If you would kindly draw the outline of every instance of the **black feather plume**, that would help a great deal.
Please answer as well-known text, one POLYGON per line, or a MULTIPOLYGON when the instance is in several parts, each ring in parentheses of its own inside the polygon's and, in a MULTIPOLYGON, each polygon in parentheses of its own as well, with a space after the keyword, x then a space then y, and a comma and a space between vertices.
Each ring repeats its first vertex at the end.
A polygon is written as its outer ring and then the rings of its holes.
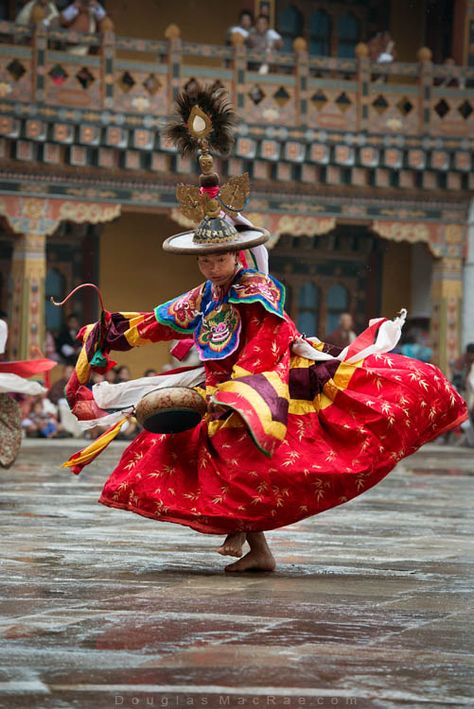
POLYGON ((165 128, 165 135, 177 148, 183 156, 189 156, 197 153, 199 147, 199 141, 190 134, 187 127, 189 116, 194 106, 198 105, 204 113, 208 115, 212 123, 213 129, 207 138, 211 153, 223 155, 228 155, 235 140, 233 130, 237 123, 237 117, 232 108, 227 91, 223 88, 211 86, 203 86, 193 81, 194 90, 183 91, 176 97, 176 112, 165 128))

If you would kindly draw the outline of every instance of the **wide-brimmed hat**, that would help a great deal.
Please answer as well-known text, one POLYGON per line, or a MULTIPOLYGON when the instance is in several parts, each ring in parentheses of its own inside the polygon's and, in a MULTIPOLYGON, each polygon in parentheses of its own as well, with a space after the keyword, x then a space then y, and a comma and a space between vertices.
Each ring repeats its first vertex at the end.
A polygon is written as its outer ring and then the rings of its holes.
POLYGON ((219 175, 215 172, 212 152, 222 155, 227 155, 234 140, 233 129, 237 121, 226 92, 223 88, 200 88, 192 92, 183 91, 176 99, 177 113, 167 128, 167 135, 183 156, 198 154, 201 173, 198 186, 179 184, 177 188, 177 197, 181 213, 198 224, 195 229, 176 234, 164 240, 163 247, 165 251, 182 254, 204 254, 244 250, 265 243, 271 236, 266 229, 255 227, 236 227, 233 218, 246 206, 250 191, 248 174, 232 177, 220 186, 219 175))
POLYGON ((223 226, 224 219, 220 218, 217 224, 215 219, 209 220, 205 218, 200 224, 198 229, 178 233, 166 239, 163 244, 163 249, 168 252, 182 254, 206 254, 239 251, 248 249, 264 243, 269 239, 270 234, 266 229, 254 227, 252 229, 238 230, 227 221, 225 227, 226 232, 225 236, 223 226))

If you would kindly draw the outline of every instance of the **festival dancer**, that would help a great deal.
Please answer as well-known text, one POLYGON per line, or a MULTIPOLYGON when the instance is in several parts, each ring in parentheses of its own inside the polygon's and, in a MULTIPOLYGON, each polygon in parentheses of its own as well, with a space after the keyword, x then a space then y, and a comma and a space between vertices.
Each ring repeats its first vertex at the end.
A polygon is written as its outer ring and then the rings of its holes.
MULTIPOLYGON (((178 185, 177 195, 184 213, 200 222, 196 229, 167 238, 164 250, 195 255, 206 282, 146 313, 110 313, 104 309, 100 322, 82 329, 83 349, 66 391, 73 413, 89 419, 106 413, 85 386, 92 370, 104 371, 112 365, 109 355, 112 350, 122 351, 151 342, 193 339, 203 365, 190 373, 196 377, 192 385, 188 369, 167 373, 171 384, 186 382, 202 395, 208 409, 196 427, 174 433, 155 433, 145 430, 128 446, 105 485, 99 502, 107 506, 127 510, 156 520, 182 524, 203 533, 228 535, 219 552, 240 557, 245 539, 251 551, 225 569, 229 571, 272 571, 276 565, 263 533, 341 505, 379 483, 402 458, 467 418, 465 403, 436 366, 389 353, 398 341, 406 312, 392 322, 382 318, 371 321, 368 328, 344 349, 303 337, 284 310, 285 288, 275 279, 243 263, 241 252, 266 242, 269 234, 246 223, 236 227, 228 216, 242 209, 248 194, 247 177, 233 178, 220 187, 211 153, 228 150, 233 114, 224 94, 201 89, 192 96, 183 93, 178 100, 179 117, 170 129, 170 135, 184 155, 199 150, 200 188, 178 185)), ((65 463, 77 473, 113 438, 120 420, 100 440, 65 463)))
MULTIPOLYGON (((41 358, 36 360, 8 361, 4 360, 0 361, 0 466, 6 468, 12 465, 16 458, 20 449, 22 434, 20 410, 17 402, 10 394, 18 394, 36 396, 46 393, 47 389, 36 381, 27 381, 30 377, 48 372, 57 364, 52 360, 41 358)), ((0 318, 0 360, 5 351, 8 334, 7 323, 0 318)))

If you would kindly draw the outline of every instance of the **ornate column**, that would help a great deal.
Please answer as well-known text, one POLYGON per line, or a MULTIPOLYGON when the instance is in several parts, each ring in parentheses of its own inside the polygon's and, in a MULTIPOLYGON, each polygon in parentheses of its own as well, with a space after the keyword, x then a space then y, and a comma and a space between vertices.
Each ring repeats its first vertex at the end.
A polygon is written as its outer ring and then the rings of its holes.
POLYGON ((464 289, 463 312, 463 347, 470 343, 474 342, 474 199, 472 199, 470 206, 467 231, 466 256, 464 268, 464 289))
POLYGON ((15 238, 12 260, 12 293, 9 316, 9 356, 13 359, 29 359, 34 357, 36 353, 36 348, 43 349, 44 343, 44 290, 46 274, 46 234, 19 234, 15 238))
POLYGON ((181 51, 182 45, 180 37, 181 33, 180 29, 176 24, 172 23, 165 29, 165 38, 169 41, 168 64, 168 76, 167 80, 168 92, 168 105, 170 109, 180 89, 182 55, 181 51))
POLYGON ((232 95, 232 100, 238 111, 245 111, 245 89, 246 91, 245 74, 247 65, 246 48, 244 42, 244 37, 238 33, 233 33, 231 39, 232 44, 234 49, 233 66, 232 95))
POLYGON ((96 224, 111 221, 120 215, 121 205, 115 205, 64 200, 53 200, 10 195, 0 197, 0 214, 4 216, 15 236, 14 250, 12 258, 11 293, 9 308, 9 357, 13 359, 35 357, 35 347, 43 348, 45 336, 45 295, 44 290, 47 266, 46 251, 46 240, 57 228, 62 221, 96 224))
POLYGON ((377 220, 372 223, 373 231, 385 238, 395 241, 406 241, 410 243, 425 242, 434 256, 431 292, 432 309, 431 326, 431 339, 434 352, 433 361, 447 374, 450 362, 459 355, 461 348, 461 315, 463 287, 463 258, 465 227, 463 224, 440 224, 417 222, 403 222, 383 220, 377 220))
POLYGON ((367 44, 361 42, 355 47, 355 51, 357 59, 357 130, 366 130, 368 125, 369 113, 369 103, 371 99, 369 92, 370 77, 370 62, 368 57, 369 51, 367 44))
POLYGON ((309 56, 307 49, 307 41, 301 37, 297 37, 293 42, 293 47, 295 52, 296 60, 295 94, 296 108, 295 114, 296 118, 295 123, 298 125, 307 125, 308 99, 309 56))
POLYGON ((459 224, 439 225, 442 232, 442 256, 434 261, 432 280, 432 311, 431 332, 434 351, 434 360, 445 373, 449 372, 450 363, 460 354, 461 348, 462 299, 463 293, 463 248, 464 226, 459 224))

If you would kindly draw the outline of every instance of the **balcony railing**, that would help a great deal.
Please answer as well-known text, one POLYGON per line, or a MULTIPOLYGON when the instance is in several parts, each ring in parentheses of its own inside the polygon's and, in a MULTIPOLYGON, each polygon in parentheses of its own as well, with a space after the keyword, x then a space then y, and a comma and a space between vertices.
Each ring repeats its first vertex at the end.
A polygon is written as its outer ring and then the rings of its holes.
POLYGON ((432 65, 430 50, 420 49, 418 63, 373 64, 368 58, 366 45, 358 44, 356 60, 308 57, 304 39, 295 39, 293 54, 276 53, 270 56, 247 50, 240 42, 230 46, 199 44, 182 41, 178 27, 170 25, 163 41, 134 39, 107 32, 101 35, 81 35, 61 30, 47 31, 43 28, 21 28, 11 23, 0 22, 0 97, 8 102, 68 109, 89 109, 139 116, 146 125, 147 117, 169 116, 176 92, 194 80, 220 84, 227 88, 239 114, 250 124, 290 128, 326 129, 347 132, 365 131, 370 133, 461 137, 474 135, 474 68, 432 65), (73 53, 78 44, 89 49, 85 56, 73 53), (261 65, 266 65, 267 73, 262 73, 261 65))

